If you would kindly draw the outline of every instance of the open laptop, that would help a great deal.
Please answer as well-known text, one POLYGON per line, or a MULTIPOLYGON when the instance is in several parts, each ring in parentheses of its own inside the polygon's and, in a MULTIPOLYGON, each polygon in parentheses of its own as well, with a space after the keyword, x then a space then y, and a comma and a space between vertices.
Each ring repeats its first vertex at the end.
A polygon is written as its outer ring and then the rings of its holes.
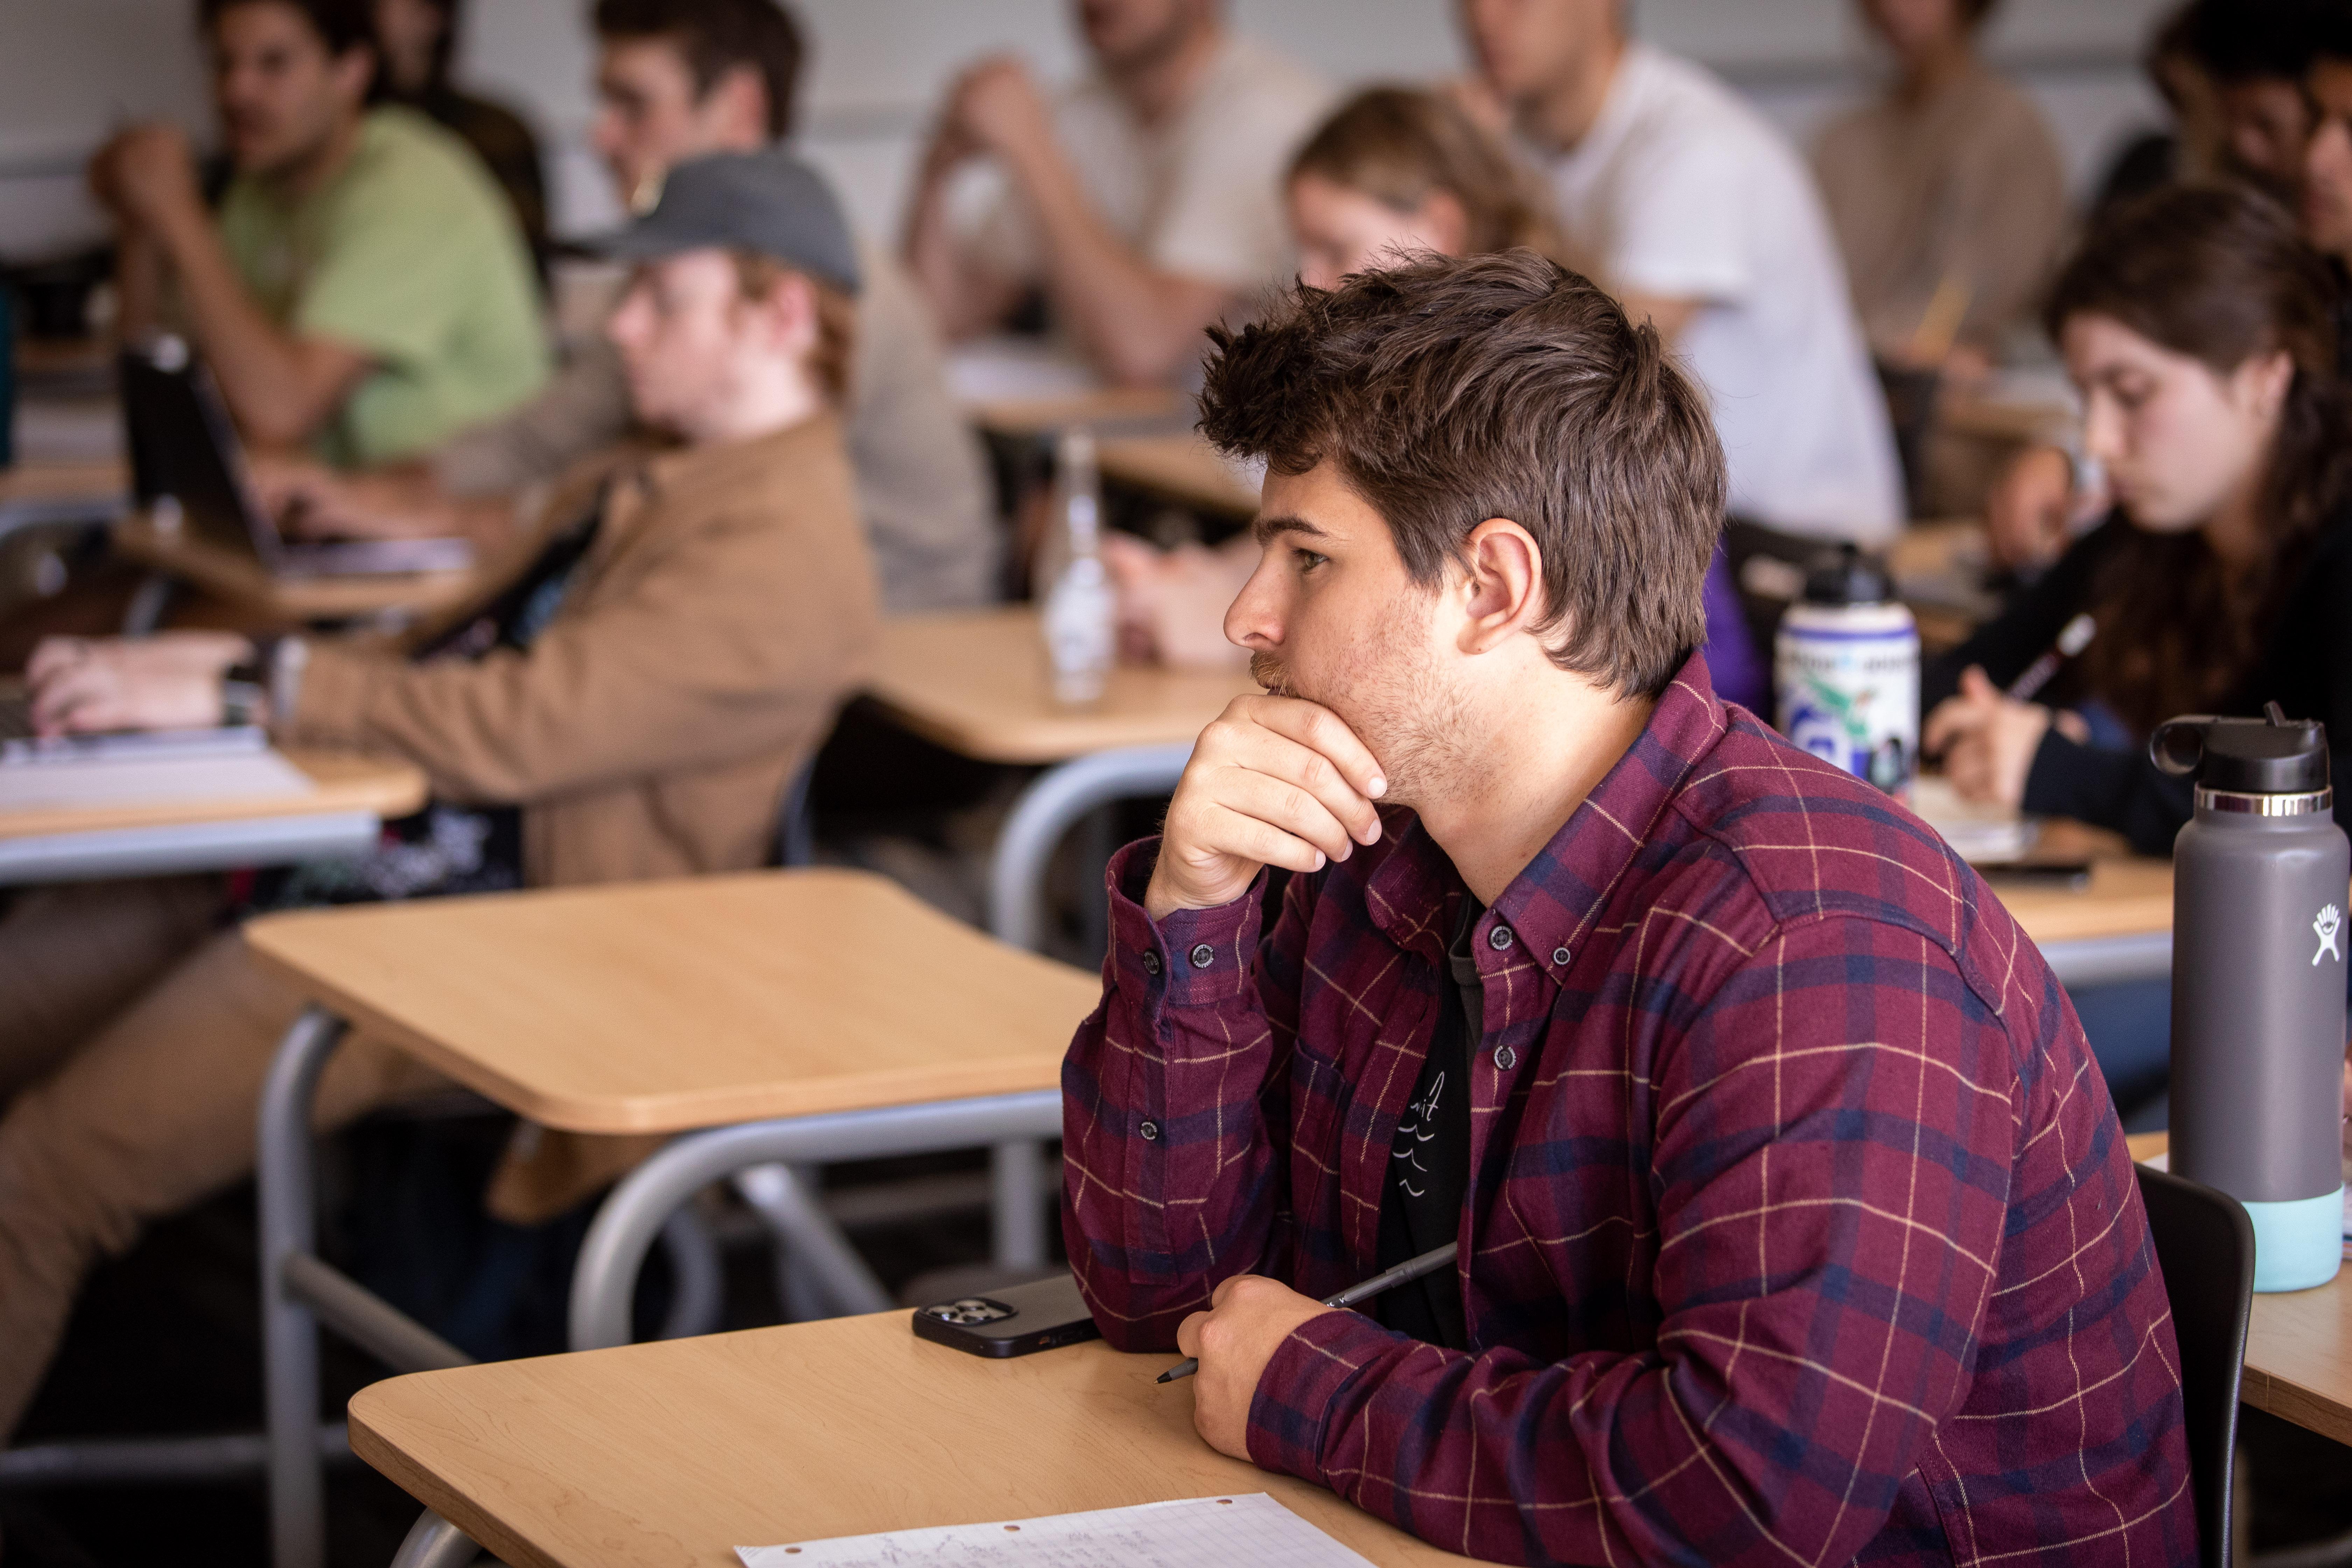
POLYGON ((251 556, 270 574, 285 578, 403 574, 465 570, 473 563, 471 542, 455 538, 367 541, 289 541, 261 504, 236 431, 210 374, 176 336, 164 335, 121 353, 118 369, 134 494, 162 528, 183 528, 190 538, 251 556))

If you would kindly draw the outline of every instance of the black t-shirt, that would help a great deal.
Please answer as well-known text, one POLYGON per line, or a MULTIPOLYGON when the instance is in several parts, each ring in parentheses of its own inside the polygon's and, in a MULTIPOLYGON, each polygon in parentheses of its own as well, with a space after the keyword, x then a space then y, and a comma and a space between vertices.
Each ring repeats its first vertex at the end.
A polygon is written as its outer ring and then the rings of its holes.
MULTIPOLYGON (((1472 952, 1471 935, 1485 909, 1467 894, 1447 957, 1450 984, 1442 982, 1438 1022, 1411 1104, 1394 1135, 1381 1217, 1377 1262, 1383 1270, 1457 1239, 1470 1170, 1469 1059, 1471 1041, 1483 1033, 1483 984, 1472 952)), ((1378 1317, 1386 1326, 1433 1344, 1468 1350, 1456 1266, 1441 1268, 1385 1293, 1377 1302, 1378 1317)))

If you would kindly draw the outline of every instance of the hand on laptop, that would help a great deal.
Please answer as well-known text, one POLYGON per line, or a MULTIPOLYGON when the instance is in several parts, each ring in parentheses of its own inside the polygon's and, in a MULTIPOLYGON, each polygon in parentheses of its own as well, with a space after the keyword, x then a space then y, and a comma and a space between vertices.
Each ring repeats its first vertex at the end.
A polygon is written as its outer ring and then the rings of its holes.
POLYGON ((358 540, 440 538, 460 532, 451 506, 422 469, 395 468, 345 474, 298 458, 256 456, 250 469, 265 510, 290 537, 358 540))
POLYGON ((161 634, 138 639, 50 637, 38 644, 26 668, 34 725, 37 734, 205 728, 221 722, 223 677, 231 667, 252 653, 252 644, 234 633, 193 631, 161 634))
POLYGON ((1308 873, 1377 840, 1381 827, 1373 804, 1387 789, 1380 766, 1355 733, 1328 708, 1297 698, 1259 695, 1237 697, 1201 735, 1171 803, 1156 867, 1146 895, 1146 911, 1157 921, 1178 909, 1213 909, 1243 896, 1266 863, 1308 873))

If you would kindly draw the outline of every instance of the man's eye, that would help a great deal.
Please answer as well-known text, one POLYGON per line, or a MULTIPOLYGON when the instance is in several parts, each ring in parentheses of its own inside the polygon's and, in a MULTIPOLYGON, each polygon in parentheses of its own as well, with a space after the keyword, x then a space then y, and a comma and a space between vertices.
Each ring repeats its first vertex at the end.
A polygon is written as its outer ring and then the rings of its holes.
POLYGON ((1328 562, 1328 557, 1318 552, 1302 549, 1295 549, 1293 552, 1299 570, 1303 572, 1310 571, 1328 562))

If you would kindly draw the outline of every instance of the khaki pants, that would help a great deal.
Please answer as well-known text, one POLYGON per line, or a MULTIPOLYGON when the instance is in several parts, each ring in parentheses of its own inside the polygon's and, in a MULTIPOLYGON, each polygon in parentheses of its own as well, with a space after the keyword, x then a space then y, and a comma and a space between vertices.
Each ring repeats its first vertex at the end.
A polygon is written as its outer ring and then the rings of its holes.
MULTIPOLYGON (((236 932, 215 931, 220 889, 210 878, 44 889, 21 895, 0 919, 0 1441, 12 1433, 45 1373, 83 1279, 97 1261, 127 1249, 147 1222, 180 1210, 239 1180, 253 1169, 259 1091, 278 1040, 300 1011, 301 998, 255 965, 236 932)), ((386 1045, 353 1036, 330 1058, 318 1092, 316 1122, 322 1131, 342 1125, 381 1104, 438 1087, 446 1080, 386 1045)))

